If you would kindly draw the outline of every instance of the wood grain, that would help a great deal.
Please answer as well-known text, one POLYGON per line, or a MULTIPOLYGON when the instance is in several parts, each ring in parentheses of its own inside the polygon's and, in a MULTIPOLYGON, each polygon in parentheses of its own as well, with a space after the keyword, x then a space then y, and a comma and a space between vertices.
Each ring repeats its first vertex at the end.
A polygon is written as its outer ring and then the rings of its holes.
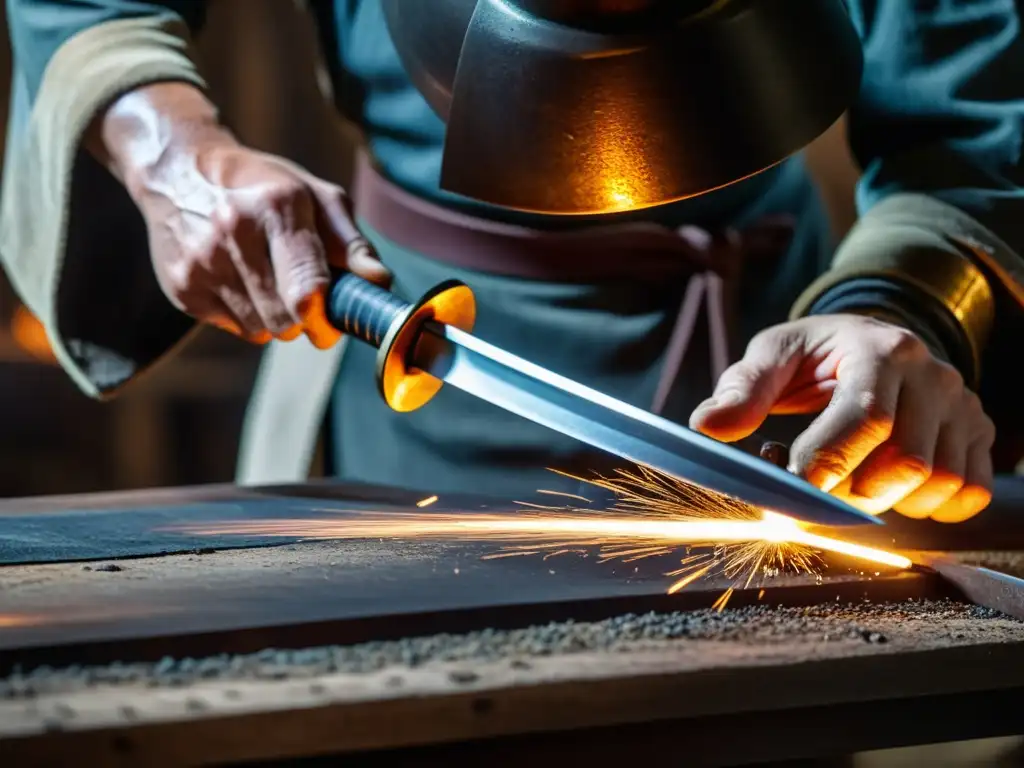
MULTIPOLYGON (((625 654, 584 654, 532 661, 528 670, 499 663, 475 665, 472 678, 451 675, 460 668, 452 664, 396 673, 392 670, 366 675, 334 675, 303 682, 235 682, 193 686, 186 690, 94 690, 49 701, 0 703, 0 753, 17 765, 61 764, 62 760, 87 757, 89 766, 144 764, 153 766, 216 763, 388 748, 657 721, 664 723, 718 715, 756 719, 765 713, 859 703, 868 708, 885 699, 909 699, 987 691, 994 701, 1000 692, 1024 691, 1024 667, 1017 663, 1024 648, 1024 634, 1019 640, 939 649, 913 648, 898 640, 887 646, 863 646, 857 654, 839 646, 765 648, 757 655, 729 643, 696 643, 625 654)), ((951 726, 937 723, 933 740, 942 740, 951 726)), ((843 721, 827 723, 830 729, 849 728, 843 721)))

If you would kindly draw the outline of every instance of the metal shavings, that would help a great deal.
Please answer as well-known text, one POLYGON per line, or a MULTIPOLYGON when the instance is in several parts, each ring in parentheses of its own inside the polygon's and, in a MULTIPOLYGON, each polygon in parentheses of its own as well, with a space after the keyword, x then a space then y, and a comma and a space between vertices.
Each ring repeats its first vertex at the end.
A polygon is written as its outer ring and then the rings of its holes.
POLYGON ((203 681, 309 679, 332 673, 367 673, 389 668, 413 668, 436 662, 490 662, 507 660, 516 669, 529 669, 528 658, 587 652, 624 652, 674 642, 713 640, 732 642, 755 648, 803 640, 828 643, 887 644, 894 633, 917 632, 931 640, 959 641, 968 631, 990 635, 1004 625, 1016 633, 1017 622, 987 608, 948 601, 909 601, 900 603, 843 605, 832 603, 802 608, 781 608, 759 605, 722 611, 706 610, 689 612, 629 614, 597 622, 562 622, 511 630, 490 629, 458 635, 444 634, 347 646, 327 646, 293 650, 267 649, 253 654, 216 656, 196 659, 167 657, 155 663, 116 663, 99 666, 45 667, 19 671, 0 681, 0 699, 19 699, 106 686, 180 687, 203 681))

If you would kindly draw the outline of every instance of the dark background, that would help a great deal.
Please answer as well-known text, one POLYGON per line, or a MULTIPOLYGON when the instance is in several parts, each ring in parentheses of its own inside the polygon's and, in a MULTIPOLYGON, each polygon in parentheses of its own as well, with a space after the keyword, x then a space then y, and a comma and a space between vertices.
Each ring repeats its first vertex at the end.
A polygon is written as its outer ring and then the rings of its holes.
MULTIPOLYGON (((236 454, 245 405, 258 361, 260 351, 214 330, 206 333, 179 357, 111 403, 88 400, 49 359, 30 318, 0 274, 0 497, 54 494, 230 481, 234 475, 236 454)), ((204 65, 226 116, 244 140, 259 148, 289 155, 323 176, 345 182, 355 135, 335 118, 318 83, 317 52, 310 20, 292 3, 279 0, 218 0, 212 2, 209 25, 200 44, 204 65)), ((833 213, 837 230, 844 231, 853 219, 851 187, 857 174, 846 153, 840 124, 807 152, 833 213)), ((11 61, 4 18, 0 50, 0 116, 5 124, 11 61)))

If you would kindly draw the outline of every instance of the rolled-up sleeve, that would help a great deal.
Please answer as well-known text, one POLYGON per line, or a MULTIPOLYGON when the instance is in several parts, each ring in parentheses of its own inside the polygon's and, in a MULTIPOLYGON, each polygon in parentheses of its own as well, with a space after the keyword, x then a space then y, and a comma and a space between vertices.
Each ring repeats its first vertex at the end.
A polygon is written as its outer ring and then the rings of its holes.
POLYGON ((141 216, 120 184, 81 147, 82 136, 99 112, 119 95, 147 83, 176 80, 206 88, 192 51, 191 36, 202 25, 206 0, 137 1, 133 0, 6 0, 14 63, 0 215, 0 257, 16 291, 46 327, 55 355, 83 391, 95 397, 108 397, 183 341, 195 324, 164 300, 148 258, 148 237, 141 216))
POLYGON ((993 332, 1015 324, 1024 302, 1024 204, 1022 154, 1024 138, 1024 34, 1020 2, 1013 0, 848 0, 848 7, 864 41, 865 69, 860 96, 849 112, 850 146, 863 171, 856 196, 860 219, 838 250, 831 270, 807 290, 794 308, 794 317, 810 312, 825 295, 858 280, 892 280, 944 306, 966 338, 976 375, 980 372, 993 332))

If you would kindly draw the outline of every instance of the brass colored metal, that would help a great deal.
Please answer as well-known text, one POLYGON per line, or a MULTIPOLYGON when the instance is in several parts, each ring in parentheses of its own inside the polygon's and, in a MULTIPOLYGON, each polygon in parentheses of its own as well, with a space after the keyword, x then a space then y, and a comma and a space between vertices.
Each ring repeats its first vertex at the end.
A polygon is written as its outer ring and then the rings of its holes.
POLYGON ((982 270, 967 257, 953 249, 922 247, 904 247, 888 252, 865 249, 857 252, 857 259, 838 264, 807 289, 794 306, 793 316, 802 316, 825 291, 845 280, 858 277, 886 277, 912 285, 938 301, 951 313, 963 330, 970 346, 974 372, 980 371, 982 354, 992 328, 995 312, 995 299, 991 285, 982 270))
POLYGON ((414 411, 429 402, 443 386, 443 382, 435 377, 407 364, 419 339, 423 323, 432 320, 468 332, 472 331, 476 317, 475 298, 470 288, 459 281, 451 280, 438 285, 401 313, 390 326, 379 348, 377 359, 377 379, 381 394, 389 407, 398 412, 414 411))
POLYGON ((971 238, 962 236, 957 239, 964 247, 969 249, 974 257, 989 271, 1011 300, 1024 309, 1024 270, 1021 266, 1021 259, 1019 255, 1003 244, 998 247, 981 243, 971 238))
POLYGON ((984 274, 969 260, 965 259, 959 264, 948 263, 941 273, 933 267, 927 274, 932 278, 920 277, 921 283, 929 286, 933 293, 956 318, 963 329, 970 345, 975 370, 980 371, 982 354, 993 325, 995 312, 995 301, 992 289, 984 274))

